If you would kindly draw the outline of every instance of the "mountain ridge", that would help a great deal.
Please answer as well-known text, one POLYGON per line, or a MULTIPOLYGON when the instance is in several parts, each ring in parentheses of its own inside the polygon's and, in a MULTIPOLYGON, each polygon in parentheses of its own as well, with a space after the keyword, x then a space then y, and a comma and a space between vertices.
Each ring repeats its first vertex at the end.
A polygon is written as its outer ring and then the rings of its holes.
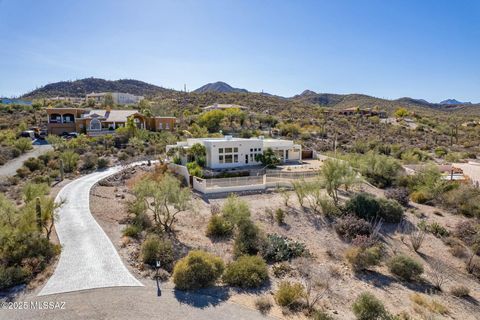
POLYGON ((245 89, 237 88, 233 87, 226 83, 221 81, 216 81, 218 82, 208 83, 192 91, 194 93, 198 93, 215 92, 222 93, 241 92, 246 93, 250 92, 245 89))

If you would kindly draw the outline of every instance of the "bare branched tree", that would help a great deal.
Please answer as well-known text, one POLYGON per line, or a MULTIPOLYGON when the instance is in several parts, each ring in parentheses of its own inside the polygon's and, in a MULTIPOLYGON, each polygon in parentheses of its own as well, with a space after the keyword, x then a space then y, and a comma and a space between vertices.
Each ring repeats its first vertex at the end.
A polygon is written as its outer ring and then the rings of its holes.
POLYGON ((430 270, 428 273, 431 282, 437 290, 442 291, 442 287, 444 284, 452 279, 452 273, 449 267, 444 263, 437 259, 431 259, 433 260, 429 262, 430 270))
POLYGON ((305 307, 308 311, 312 311, 317 303, 327 295, 330 290, 330 284, 331 276, 329 272, 324 272, 313 266, 311 260, 307 258, 299 258, 294 261, 294 264, 300 276, 302 284, 305 290, 304 295, 305 307))

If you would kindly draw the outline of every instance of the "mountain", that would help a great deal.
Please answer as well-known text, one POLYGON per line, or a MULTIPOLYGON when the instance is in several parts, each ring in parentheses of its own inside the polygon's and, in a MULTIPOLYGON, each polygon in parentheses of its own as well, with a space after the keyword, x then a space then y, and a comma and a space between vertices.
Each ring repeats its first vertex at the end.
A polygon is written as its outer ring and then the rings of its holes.
POLYGON ((442 101, 438 104, 443 105, 469 105, 473 103, 469 102, 461 102, 455 99, 447 99, 442 101))
POLYGON ((208 92, 227 93, 238 92, 243 93, 247 93, 249 92, 245 89, 235 88, 224 82, 219 81, 214 83, 209 83, 193 91, 193 93, 204 93, 208 92))
POLYGON ((22 98, 31 99, 55 97, 60 96, 79 97, 83 97, 87 94, 94 92, 121 92, 144 96, 153 96, 170 90, 155 85, 140 81, 131 79, 124 79, 112 81, 96 78, 86 78, 80 80, 51 83, 23 95, 22 98))

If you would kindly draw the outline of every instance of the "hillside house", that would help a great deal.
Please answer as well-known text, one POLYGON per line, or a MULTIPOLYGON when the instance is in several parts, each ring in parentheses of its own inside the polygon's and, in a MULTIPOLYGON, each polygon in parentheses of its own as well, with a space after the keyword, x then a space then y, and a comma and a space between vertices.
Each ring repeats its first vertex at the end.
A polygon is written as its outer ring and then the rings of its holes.
MULTIPOLYGON (((226 136, 222 138, 199 138, 187 139, 187 141, 179 142, 175 145, 167 145, 167 152, 172 149, 176 149, 181 148, 186 150, 198 142, 206 147, 206 167, 213 169, 221 169, 260 165, 262 164, 255 160, 255 156, 262 153, 270 147, 282 163, 293 162, 299 162, 302 158, 302 150, 301 145, 296 144, 292 141, 288 140, 272 139, 266 139, 259 137, 247 139, 243 138, 235 138, 231 136, 226 136)), ((181 163, 185 164, 187 160, 184 156, 181 163)))
POLYGON ((148 117, 142 114, 137 110, 130 110, 98 109, 68 108, 48 108, 47 111, 48 118, 47 123, 47 129, 49 134, 60 134, 73 132, 84 133, 91 136, 111 133, 116 129, 125 126, 128 118, 132 117, 138 128, 152 131, 173 130, 176 122, 176 117, 148 117))
POLYGON ((97 103, 102 103, 104 100, 106 95, 110 94, 112 96, 114 104, 123 105, 132 104, 136 104, 145 98, 142 96, 137 96, 132 94, 119 92, 102 92, 100 93, 95 93, 87 94, 86 96, 86 100, 93 100, 97 103))

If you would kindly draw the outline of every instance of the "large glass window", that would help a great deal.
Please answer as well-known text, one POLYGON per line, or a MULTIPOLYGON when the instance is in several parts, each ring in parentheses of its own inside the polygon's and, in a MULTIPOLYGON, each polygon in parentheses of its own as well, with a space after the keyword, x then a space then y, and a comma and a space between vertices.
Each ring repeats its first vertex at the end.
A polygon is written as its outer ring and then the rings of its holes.
POLYGON ((236 146, 234 149, 235 154, 236 153, 238 152, 238 148, 236 146))
POLYGON ((223 148, 219 148, 219 153, 223 154, 222 153, 224 152, 224 149, 223 148))
POLYGON ((233 157, 230 153, 230 155, 225 155, 225 163, 233 163, 233 157))
POLYGON ((225 153, 232 153, 232 148, 225 148, 225 153))

